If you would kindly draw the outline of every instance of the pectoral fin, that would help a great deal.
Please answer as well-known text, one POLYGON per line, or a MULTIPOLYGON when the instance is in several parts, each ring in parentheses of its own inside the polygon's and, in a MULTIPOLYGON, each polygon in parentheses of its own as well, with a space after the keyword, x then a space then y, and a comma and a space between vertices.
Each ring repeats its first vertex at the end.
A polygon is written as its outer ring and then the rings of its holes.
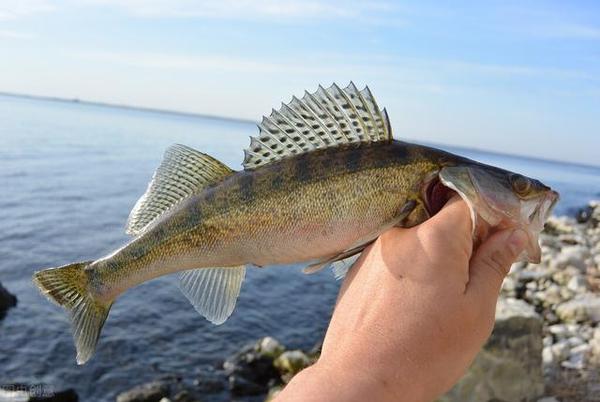
POLYGON ((343 260, 351 257, 362 252, 365 248, 373 242, 377 238, 369 240, 369 241, 354 248, 343 252, 338 254, 331 258, 326 260, 322 260, 308 266, 303 269, 303 273, 307 274, 311 274, 319 271, 325 267, 336 262, 339 262, 343 260))

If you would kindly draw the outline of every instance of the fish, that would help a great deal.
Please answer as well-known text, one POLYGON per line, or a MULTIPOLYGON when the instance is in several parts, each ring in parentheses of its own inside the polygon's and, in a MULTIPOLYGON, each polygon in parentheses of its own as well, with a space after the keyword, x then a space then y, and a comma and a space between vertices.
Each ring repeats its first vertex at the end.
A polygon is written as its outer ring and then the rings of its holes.
POLYGON ((243 169, 235 171, 211 156, 179 143, 168 148, 145 193, 133 207, 125 227, 132 240, 106 257, 34 272, 33 280, 43 295, 67 310, 70 316, 78 364, 84 364, 92 357, 111 306, 122 293, 142 283, 164 275, 178 273, 182 292, 201 315, 214 324, 222 324, 232 314, 248 267, 305 263, 304 273, 313 273, 331 264, 338 277, 343 277, 349 268, 346 262, 357 256, 382 233, 393 227, 412 227, 425 221, 438 212, 455 192, 469 205, 475 235, 480 235, 478 227, 522 228, 529 236, 527 248, 519 258, 524 261, 540 262, 539 234, 558 198, 558 193, 538 180, 469 159, 435 148, 394 139, 386 108, 380 109, 368 86, 360 91, 352 82, 344 89, 335 84, 292 99, 258 123, 259 132, 244 152, 243 169))

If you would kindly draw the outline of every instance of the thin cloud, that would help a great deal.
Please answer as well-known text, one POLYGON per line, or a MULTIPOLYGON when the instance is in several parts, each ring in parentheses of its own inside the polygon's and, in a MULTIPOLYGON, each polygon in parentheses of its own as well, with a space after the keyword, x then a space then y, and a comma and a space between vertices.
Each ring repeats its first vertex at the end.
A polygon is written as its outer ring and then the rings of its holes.
POLYGON ((12 20, 33 14, 55 10, 55 5, 48 0, 0 0, 0 20, 12 20))
POLYGON ((34 35, 30 33, 16 31, 8 30, 0 30, 0 38, 9 39, 23 40, 30 39, 34 37, 34 35))
POLYGON ((201 72, 235 72, 268 74, 269 73, 303 74, 308 73, 323 73, 337 71, 332 67, 310 67, 300 66, 296 63, 272 62, 214 55, 198 56, 191 56, 179 54, 157 53, 143 53, 91 52, 80 55, 85 59, 144 68, 174 70, 191 70, 201 72))
POLYGON ((579 9, 568 2, 558 3, 553 7, 528 7, 521 4, 517 6, 506 6, 504 5, 500 7, 500 14, 508 16, 511 20, 512 24, 503 26, 503 29, 518 34, 536 38, 547 39, 597 40, 600 40, 600 26, 597 25, 597 20, 592 22, 589 18, 595 13, 583 14, 579 9))
POLYGON ((107 6, 122 9, 131 14, 143 17, 203 17, 225 19, 270 19, 275 18, 326 19, 368 17, 373 17, 388 10, 392 6, 390 2, 313 0, 202 0, 198 1, 184 0, 84 0, 83 4, 102 6, 107 6))
POLYGON ((568 78, 579 79, 584 79, 597 80, 596 76, 579 71, 559 68, 544 67, 520 65, 500 64, 491 64, 461 61, 443 60, 435 61, 436 65, 452 69, 473 73, 479 73, 488 75, 511 76, 520 76, 524 77, 531 76, 559 78, 570 79, 568 78))
POLYGON ((565 24, 561 25, 550 26, 542 28, 538 31, 540 35, 552 38, 579 39, 600 40, 600 27, 575 24, 565 24))

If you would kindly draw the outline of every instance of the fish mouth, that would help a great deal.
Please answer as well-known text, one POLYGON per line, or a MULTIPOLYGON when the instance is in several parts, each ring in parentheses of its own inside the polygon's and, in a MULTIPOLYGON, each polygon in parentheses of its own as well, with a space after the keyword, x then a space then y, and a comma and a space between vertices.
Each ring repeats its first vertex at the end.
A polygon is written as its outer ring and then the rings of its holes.
POLYGON ((559 199, 559 193, 553 190, 549 190, 544 194, 535 199, 531 200, 529 203, 529 208, 526 203, 523 208, 525 216, 522 216, 523 220, 531 224, 543 224, 549 216, 559 199))
POLYGON ((559 199, 559 194, 555 191, 549 190, 538 197, 522 204, 522 216, 521 223, 516 225, 525 230, 528 236, 528 241, 526 247, 519 257, 519 260, 535 263, 540 263, 541 259, 541 248, 539 244, 539 233, 543 230, 545 222, 548 218, 559 199))
POLYGON ((550 190, 546 195, 546 197, 542 205, 541 211, 543 215, 542 216, 545 222, 546 218, 547 219, 554 208, 557 202, 559 201, 560 197, 558 192, 553 190, 550 190))
POLYGON ((439 177, 438 172, 427 181, 426 182, 424 192, 424 201, 426 209, 430 217, 434 215, 442 209, 447 202, 456 192, 442 183, 439 177))

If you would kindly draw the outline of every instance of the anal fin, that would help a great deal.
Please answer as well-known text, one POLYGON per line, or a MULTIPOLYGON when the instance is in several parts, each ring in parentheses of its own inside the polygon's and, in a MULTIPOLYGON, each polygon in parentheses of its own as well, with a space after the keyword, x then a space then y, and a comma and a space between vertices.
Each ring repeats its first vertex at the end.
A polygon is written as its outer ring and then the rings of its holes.
POLYGON ((221 324, 226 321, 233 311, 239 294, 246 270, 245 266, 238 266, 236 267, 210 268, 201 268, 185 271, 180 274, 180 288, 182 292, 188 299, 199 313, 211 322, 217 325, 221 324))

